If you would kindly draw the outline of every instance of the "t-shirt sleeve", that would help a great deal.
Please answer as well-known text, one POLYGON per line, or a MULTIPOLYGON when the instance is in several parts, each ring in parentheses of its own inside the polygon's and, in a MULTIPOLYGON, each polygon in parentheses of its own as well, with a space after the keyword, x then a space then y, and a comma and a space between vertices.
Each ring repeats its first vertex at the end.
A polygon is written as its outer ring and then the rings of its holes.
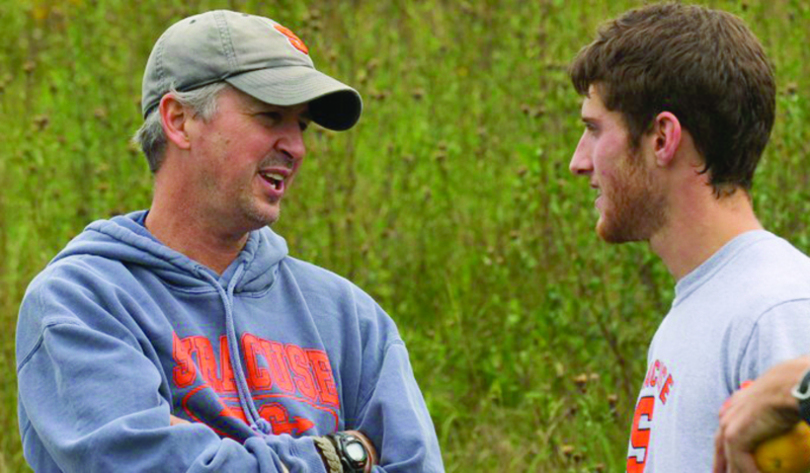
POLYGON ((740 359, 739 367, 740 379, 734 381, 738 384, 748 380, 753 380, 760 376, 772 366, 781 362, 807 354, 810 350, 810 299, 800 299, 783 303, 773 307, 764 313, 755 321, 748 341, 744 346, 740 359))

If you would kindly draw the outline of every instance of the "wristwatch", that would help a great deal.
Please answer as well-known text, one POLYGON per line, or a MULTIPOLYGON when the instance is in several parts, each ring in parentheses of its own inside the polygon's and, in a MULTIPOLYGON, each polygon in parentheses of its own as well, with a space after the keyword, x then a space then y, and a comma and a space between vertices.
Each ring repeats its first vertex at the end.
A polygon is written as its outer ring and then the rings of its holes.
POLYGON ((800 382, 795 386, 791 392, 794 397, 799 401, 799 415, 804 421, 810 423, 810 368, 804 374, 800 382))
POLYGON ((343 468, 343 473, 363 473, 367 465, 370 460, 368 451, 362 441, 356 436, 352 434, 343 432, 338 432, 327 436, 333 443, 343 468))

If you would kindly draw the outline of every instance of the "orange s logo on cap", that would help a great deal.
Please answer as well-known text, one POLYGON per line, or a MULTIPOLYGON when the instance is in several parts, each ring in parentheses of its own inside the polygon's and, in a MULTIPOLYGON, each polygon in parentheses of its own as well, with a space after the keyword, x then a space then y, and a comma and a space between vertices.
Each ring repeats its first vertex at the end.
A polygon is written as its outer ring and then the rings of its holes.
POLYGON ((279 24, 275 24, 274 27, 275 29, 287 37, 292 46, 293 46, 300 51, 308 55, 308 48, 304 42, 298 37, 289 29, 279 24))

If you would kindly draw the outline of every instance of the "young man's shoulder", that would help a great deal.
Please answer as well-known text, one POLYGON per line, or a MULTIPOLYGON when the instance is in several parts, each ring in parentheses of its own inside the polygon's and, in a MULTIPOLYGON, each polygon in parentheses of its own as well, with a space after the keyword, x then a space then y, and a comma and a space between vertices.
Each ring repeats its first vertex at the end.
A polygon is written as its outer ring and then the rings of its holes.
POLYGON ((749 280, 752 284, 756 283, 752 290, 760 289, 781 292, 806 292, 810 297, 810 257, 786 240, 771 234, 766 234, 764 238, 754 241, 751 245, 740 252, 733 266, 733 270, 739 273, 739 277, 749 280))
POLYGON ((766 232, 763 232, 732 256, 725 267, 721 269, 711 288, 716 295, 724 299, 729 306, 739 307, 748 315, 755 318, 785 303, 805 303, 810 307, 810 258, 786 240, 766 232))
POLYGON ((728 314, 737 314, 736 319, 742 314, 755 319, 772 308, 789 301, 810 300, 810 259, 787 241, 764 230, 742 235, 728 244, 681 282, 676 290, 678 294, 674 307, 677 310, 695 311, 702 307, 728 314))

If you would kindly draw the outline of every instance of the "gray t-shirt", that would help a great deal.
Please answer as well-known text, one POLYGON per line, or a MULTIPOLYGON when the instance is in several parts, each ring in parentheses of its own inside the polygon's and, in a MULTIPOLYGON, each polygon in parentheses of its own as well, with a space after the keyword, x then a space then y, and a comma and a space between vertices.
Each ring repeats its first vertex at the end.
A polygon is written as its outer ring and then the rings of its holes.
POLYGON ((732 240, 701 265, 679 281, 676 286, 676 296, 671 309, 656 332, 648 352, 648 369, 638 398, 628 449, 627 473, 710 472, 713 459, 713 444, 721 405, 745 381, 757 378, 772 365, 810 352, 810 259, 784 240, 766 231, 746 232, 732 240))

